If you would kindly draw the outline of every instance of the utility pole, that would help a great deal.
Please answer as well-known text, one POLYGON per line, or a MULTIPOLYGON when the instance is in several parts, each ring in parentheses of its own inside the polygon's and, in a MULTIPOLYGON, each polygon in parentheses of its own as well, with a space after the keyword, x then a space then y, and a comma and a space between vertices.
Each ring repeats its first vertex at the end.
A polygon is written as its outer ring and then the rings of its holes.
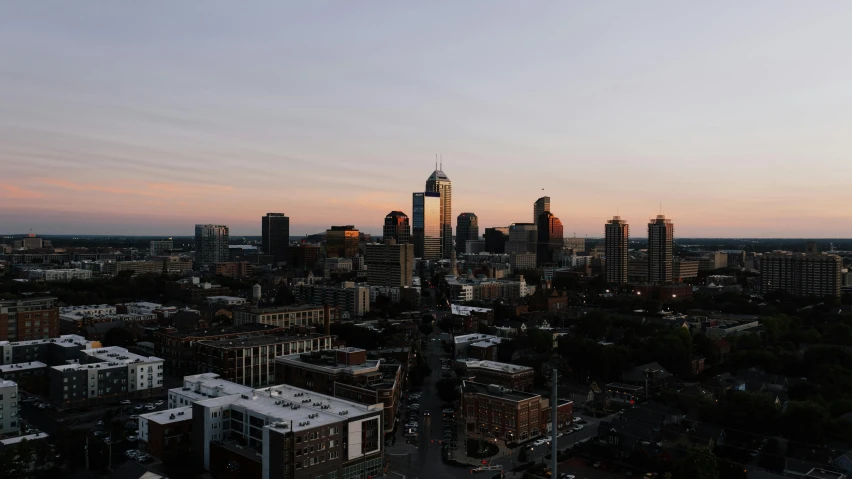
POLYGON ((551 415, 551 419, 552 423, 551 428, 552 429, 551 434, 551 479, 558 479, 557 468, 557 453, 558 449, 557 444, 557 431, 558 409, 557 382, 557 370, 555 367, 552 371, 551 415))
POLYGON ((85 467, 88 472, 89 469, 89 456, 88 439, 88 435, 86 435, 85 446, 84 448, 85 452, 85 467))
POLYGON ((111 474, 112 470, 112 452, 111 454, 112 448, 112 435, 110 432, 109 439, 109 449, 108 447, 109 455, 109 461, 108 470, 111 474))

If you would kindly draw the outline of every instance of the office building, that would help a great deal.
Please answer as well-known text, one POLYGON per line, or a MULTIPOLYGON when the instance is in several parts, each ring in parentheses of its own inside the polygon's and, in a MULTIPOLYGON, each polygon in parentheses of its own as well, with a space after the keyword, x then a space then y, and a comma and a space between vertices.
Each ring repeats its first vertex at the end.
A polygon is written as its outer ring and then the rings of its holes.
POLYGON ((169 255, 174 248, 173 241, 171 238, 166 240, 154 240, 150 241, 150 248, 149 252, 150 256, 164 256, 169 255))
POLYGON ((571 238, 564 238, 564 249, 568 250, 575 253, 583 253, 586 251, 585 238, 579 238, 573 237, 571 238))
POLYGON ((391 239, 397 244, 407 244, 411 243, 411 229, 409 219, 407 215, 400 211, 391 211, 385 218, 383 228, 383 242, 387 243, 391 239))
POLYGON ((449 259, 453 248, 452 214, 452 187, 451 182, 445 173, 437 168, 426 181, 425 191, 439 194, 440 208, 439 214, 441 245, 441 258, 445 259, 449 259))
POLYGON ((147 274, 182 274, 193 269, 192 261, 182 259, 176 256, 170 257, 161 257, 144 261, 117 261, 104 263, 102 270, 103 273, 115 276, 125 271, 129 271, 136 275, 147 274))
POLYGON ((222 262, 220 263, 215 263, 215 271, 217 275, 232 278, 244 278, 252 275, 253 265, 247 262, 222 262))
POLYGON ((528 253, 512 253, 509 258, 509 263, 513 270, 535 269, 537 264, 537 254, 532 252, 528 253))
POLYGON ((689 279, 697 278, 700 265, 700 261, 692 259, 678 259, 673 261, 672 270, 673 281, 678 282, 682 282, 689 279))
POLYGON ((648 281, 651 283, 668 283, 673 281, 673 241, 674 227, 670 219, 668 219, 663 215, 659 215, 654 219, 650 220, 648 227, 648 281))
POLYGON ((537 231, 535 223, 513 223, 509 228, 509 240, 507 246, 506 253, 512 254, 513 253, 536 253, 537 231))
POLYGON ((275 367, 277 383, 290 385, 366 405, 380 404, 384 405, 384 433, 392 433, 400 399, 402 376, 402 366, 398 363, 391 363, 384 359, 367 360, 366 349, 347 348, 281 356, 275 359, 275 367))
POLYGON ((20 421, 18 405, 18 386, 16 382, 4 379, 0 379, 0 437, 7 435, 16 435, 20 433, 20 421))
POLYGON ((530 391, 533 386, 535 372, 532 367, 523 366, 492 361, 485 361, 473 359, 460 359, 455 362, 463 372, 465 379, 484 384, 494 384, 511 389, 519 391, 530 391))
POLYGON ((538 219, 536 248, 538 266, 542 266, 555 263, 559 258, 556 256, 562 251, 564 243, 563 236, 563 226, 560 220, 549 211, 545 211, 538 219))
POLYGON ((59 336, 58 310, 55 297, 41 297, 13 300, 0 300, 0 341, 24 341, 38 339, 46 339, 59 336))
POLYGON ((49 371, 49 382, 50 400, 57 408, 64 409, 112 403, 125 399, 154 397, 162 394, 164 374, 162 358, 148 357, 132 353, 123 348, 114 346, 102 348, 81 350, 82 356, 78 362, 51 367, 49 371))
POLYGON ((309 304, 335 306, 349 313, 351 318, 361 317, 370 311, 370 291, 369 287, 351 282, 343 282, 340 286, 324 285, 310 285, 304 284, 296 285, 292 291, 298 301, 309 304))
POLYGON ((340 319, 339 310, 332 305, 319 305, 286 306, 266 308, 240 308, 233 311, 234 326, 252 323, 257 323, 286 328, 297 327, 321 327, 325 330, 331 322, 335 322, 340 319))
POLYGON ((31 281, 58 282, 68 282, 74 280, 87 280, 92 278, 92 270, 75 268, 73 269, 33 269, 28 271, 28 276, 31 281))
POLYGON ((474 213, 468 212, 464 212, 457 217, 456 238, 455 237, 457 255, 465 254, 467 251, 466 245, 467 241, 474 241, 479 240, 479 233, 478 218, 474 213))
POLYGON ((359 251, 359 231, 352 225, 344 226, 332 226, 326 233, 326 258, 351 258, 356 256, 359 251))
POLYGON ((761 284, 762 292, 767 293, 778 290, 783 290, 794 296, 829 296, 840 297, 842 282, 842 258, 836 255, 815 252, 809 253, 793 253, 780 251, 762 255, 760 262, 761 284))
POLYGON ((275 263, 283 262, 287 260, 287 254, 289 243, 289 218, 283 213, 267 213, 262 219, 262 249, 264 253, 273 257, 275 263))
POLYGON ((472 381, 462 381, 462 413, 467 431, 502 439, 509 443, 518 443, 540 436, 553 434, 551 413, 552 407, 557 406, 557 430, 560 431, 570 426, 573 416, 573 401, 558 399, 558 405, 554 405, 551 398, 544 398, 537 394, 513 390, 496 384, 490 385, 472 381))
POLYGON ((484 233, 485 251, 490 253, 499 254, 504 254, 506 251, 506 245, 509 239, 509 227, 494 227, 492 228, 486 228, 484 233))
POLYGON ((621 219, 620 216, 615 216, 605 224, 605 278, 607 283, 616 284, 620 284, 627 283, 628 279, 629 243, 629 226, 626 221, 621 219))
POLYGON ((429 191, 421 193, 413 193, 413 239, 415 247, 415 256, 424 260, 438 260, 442 258, 441 198, 439 193, 429 191))
POLYGON ((550 197, 544 196, 535 201, 534 206, 534 212, 533 223, 538 224, 539 218, 543 212, 550 212, 550 197))
POLYGON ((229 250, 229 228, 224 225, 202 224, 195 224, 195 260, 197 265, 206 265, 219 262, 224 262, 229 261, 230 257, 229 250))
POLYGON ((310 270, 316 265, 319 260, 321 248, 319 246, 305 243, 303 243, 296 245, 292 245, 288 247, 288 265, 290 269, 301 270, 310 270))
POLYGON ((413 272, 415 264, 414 245, 410 244, 396 244, 393 239, 387 239, 385 244, 372 243, 366 246, 365 264, 367 268, 368 284, 380 286, 403 287, 413 287, 413 272))
POLYGON ((196 465, 210 472, 213 477, 234 477, 234 470, 241 477, 258 477, 264 479, 361 479, 383 475, 383 408, 381 404, 365 405, 287 385, 283 385, 254 389, 223 380, 213 373, 184 377, 184 387, 169 390, 169 407, 192 407, 192 458, 196 465))

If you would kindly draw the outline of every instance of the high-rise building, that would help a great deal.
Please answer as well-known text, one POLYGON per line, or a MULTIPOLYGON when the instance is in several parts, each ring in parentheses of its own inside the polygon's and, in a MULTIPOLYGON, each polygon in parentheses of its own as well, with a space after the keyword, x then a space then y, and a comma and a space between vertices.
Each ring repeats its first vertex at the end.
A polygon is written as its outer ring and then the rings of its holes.
POLYGON ((605 224, 605 278, 608 283, 612 283, 619 284, 627 282, 628 270, 629 226, 626 221, 621 219, 620 216, 615 216, 605 224))
POLYGON ((167 240, 154 240, 150 241, 150 256, 163 256, 169 254, 173 249, 173 242, 172 238, 167 240))
POLYGON ((842 283, 842 258, 836 255, 820 253, 814 248, 809 247, 806 253, 775 252, 762 255, 760 261, 761 283, 763 292, 767 293, 777 290, 783 290, 794 296, 840 296, 842 283))
POLYGON ((326 232, 326 258, 336 258, 340 257, 351 258, 356 256, 359 251, 359 231, 353 225, 333 226, 326 232))
POLYGON ((537 224, 538 220, 542 213, 550 211, 550 197, 544 196, 535 201, 534 206, 534 215, 533 222, 537 224))
POLYGON ((668 283, 673 281, 673 243, 674 227, 670 219, 668 219, 663 215, 659 215, 654 219, 650 220, 648 226, 648 281, 651 283, 668 283))
POLYGON ((537 241, 536 223, 513 223, 509 228, 509 238, 506 253, 536 253, 535 245, 537 241))
POLYGON ((442 258, 441 251, 442 244, 441 233, 441 198, 439 193, 429 191, 421 193, 413 193, 413 236, 415 248, 415 256, 425 260, 437 260, 442 258))
POLYGON ((415 258, 413 244, 397 244, 390 238, 385 244, 372 243, 366 246, 365 262, 367 267, 369 285, 400 287, 411 287, 413 283, 413 273, 415 258))
POLYGON ((494 227, 492 228, 486 228, 484 233, 485 249, 486 252, 498 254, 502 254, 506 252, 506 245, 509 239, 509 227, 494 227))
POLYGON ((267 213, 262 219, 262 249, 265 254, 272 255, 275 263, 287 261, 289 241, 289 219, 284 213, 267 213))
POLYGON ((554 263, 556 253, 562 250, 564 242, 563 237, 563 226, 560 220, 549 211, 545 211, 538 217, 537 232, 537 262, 539 266, 554 263))
POLYGON ((479 239, 479 235, 478 218, 474 213, 468 212, 460 214, 457 219, 456 234, 456 250, 457 254, 464 254, 466 251, 466 242, 469 240, 475 240, 479 239))
POLYGON ((383 241, 387 243, 389 240, 393 240, 397 244, 406 244, 411 243, 411 235, 409 219, 407 215, 400 211, 392 211, 385 217, 383 229, 383 241))
POLYGON ((195 258, 197 265, 205 265, 213 263, 229 261, 230 257, 229 248, 229 228, 224 225, 202 224, 195 224, 195 258))
POLYGON ((451 182, 445 173, 437 168, 427 180, 425 191, 437 193, 440 195, 440 209, 439 213, 441 245, 441 258, 448 259, 453 248, 452 217, 452 187, 451 182))

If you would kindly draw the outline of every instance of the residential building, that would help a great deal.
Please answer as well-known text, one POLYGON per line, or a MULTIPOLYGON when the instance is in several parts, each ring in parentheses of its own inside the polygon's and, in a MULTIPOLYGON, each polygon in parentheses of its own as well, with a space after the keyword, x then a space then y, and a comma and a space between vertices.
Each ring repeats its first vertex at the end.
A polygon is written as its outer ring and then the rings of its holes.
POLYGON ((437 260, 442 258, 442 247, 441 198, 438 192, 413 192, 413 226, 412 237, 415 247, 415 257, 426 260, 437 260))
POLYGON ((528 253, 512 253, 510 256, 510 264, 513 270, 535 269, 537 264, 537 254, 532 252, 528 253))
POLYGON ((275 358, 279 356, 324 350, 332 348, 332 341, 330 335, 311 333, 306 334, 268 335, 239 338, 231 338, 199 341, 194 347, 192 360, 195 364, 197 373, 212 372, 229 381, 253 387, 261 387, 275 384, 275 358))
POLYGON ((605 225, 605 278, 607 283, 618 284, 623 284, 628 282, 629 240, 629 226, 625 220, 622 220, 620 216, 615 216, 605 225))
POLYGON ((558 262, 557 253, 562 251, 564 242, 563 236, 563 226, 560 220, 554 215, 548 211, 544 211, 538 219, 537 228, 537 241, 536 245, 537 261, 537 265, 541 266, 558 262))
POLYGON ((502 340, 500 337, 492 335, 477 333, 472 334, 456 335, 453 339, 453 357, 456 359, 461 359, 471 357, 469 353, 472 345, 479 343, 485 343, 496 346, 500 344, 502 340))
POLYGON ((289 385, 367 405, 382 403, 384 407, 384 433, 392 433, 394 429, 395 419, 400 399, 403 369, 399 363, 391 363, 383 359, 368 360, 366 349, 347 348, 281 356, 275 359, 276 383, 289 385))
POLYGON ((491 228, 486 228, 484 233, 485 251, 490 253, 503 254, 506 252, 506 245, 509 240, 509 227, 495 227, 491 228))
POLYGON ((192 406, 183 407, 170 409, 139 415, 138 422, 138 440, 146 445, 145 452, 159 459, 173 457, 188 453, 191 444, 192 434, 192 406))
POLYGON ((25 299, 9 300, 0 300, 0 341, 24 341, 36 339, 44 339, 59 336, 58 309, 55 304, 57 297, 38 297, 25 299))
POLYGON ((149 255, 153 257, 164 256, 169 255, 174 248, 173 239, 168 239, 166 240, 151 240, 150 243, 149 255))
POLYGON ((206 265, 219 262, 224 262, 229 261, 230 257, 229 252, 229 228, 224 225, 202 224, 195 224, 195 260, 197 265, 206 265))
POLYGON ((64 364, 70 361, 79 360, 82 356, 81 351, 92 348, 94 343, 78 335, 63 335, 56 338, 19 341, 0 341, 0 364, 5 365, 33 362, 42 362, 52 366, 64 364))
POLYGON ((464 372, 465 379, 483 384, 494 384, 514 390, 523 391, 531 391, 533 384, 535 373, 534 369, 530 367, 492 361, 484 361, 473 359, 459 359, 455 362, 464 372))
POLYGON ((540 217, 544 212, 550 212, 550 196, 543 196, 534 202, 534 210, 533 223, 537 225, 540 217))
POLYGON ((513 253, 519 254, 526 253, 536 253, 537 231, 536 223, 513 223, 509 228, 509 238, 506 249, 506 253, 512 254, 513 253))
POLYGON ((286 328, 297 327, 311 328, 321 326, 327 330, 329 324, 340 319, 339 309, 333 305, 320 305, 287 306, 264 308, 250 308, 234 309, 233 314, 235 326, 251 323, 257 323, 286 328))
POLYGON ((34 281, 55 282, 66 282, 74 280, 87 280, 92 278, 92 270, 75 268, 73 269, 37 269, 29 270, 28 273, 29 279, 34 281))
POLYGON ((328 278, 333 274, 341 274, 353 271, 353 258, 327 258, 324 262, 324 277, 328 278))
POLYGON ((267 213, 262 219, 262 249, 265 254, 272 256, 275 263, 278 263, 287 261, 290 231, 289 224, 289 218, 283 213, 267 213))
POLYGON ((391 239, 397 244, 407 244, 411 243, 411 229, 409 219, 407 215, 400 211, 392 211, 386 215, 383 227, 383 242, 387 243, 391 239))
POLYGON ((455 243, 456 252, 458 255, 466 253, 467 249, 466 245, 467 241, 474 241, 479 239, 479 234, 478 217, 473 213, 469 212, 465 212, 460 214, 457 218, 456 234, 455 243))
POLYGON ((16 435, 20 433, 20 421, 18 405, 18 386, 16 382, 10 380, 0 379, 0 437, 7 435, 16 435))
POLYGON ((742 334, 756 332, 760 326, 759 322, 757 320, 733 321, 719 321, 712 325, 707 325, 705 333, 708 338, 715 340, 726 338, 742 334))
POLYGON ((679 259, 672 262, 672 272, 673 280, 679 282, 683 282, 684 280, 697 278, 700 266, 700 262, 698 260, 688 259, 679 259))
MULTIPOLYGON (((186 302, 194 304, 202 301, 211 296, 228 296, 231 292, 229 287, 224 286, 207 282, 200 282, 200 278, 196 277, 192 277, 169 283, 166 286, 166 293, 172 297, 178 298, 186 302)), ((210 266, 215 265, 211 263, 210 266)))
POLYGON ((668 283, 673 281, 673 241, 674 227, 670 219, 668 219, 663 215, 659 215, 654 219, 650 220, 648 227, 648 282, 653 283, 668 283))
POLYGON ((51 367, 49 371, 49 383, 50 399, 57 408, 64 409, 111 403, 124 399, 153 397, 162 394, 164 374, 162 359, 134 354, 123 348, 114 346, 102 348, 81 350, 82 356, 79 362, 51 367))
POLYGON ((326 233, 326 258, 351 258, 357 256, 359 249, 359 231, 352 225, 344 226, 332 226, 326 233))
POLYGON ((486 244, 485 240, 478 239, 476 240, 467 240, 465 244, 465 254, 478 254, 482 253, 486 251, 486 244))
POLYGON ((452 187, 451 182, 446 174, 440 169, 436 169, 426 181, 425 192, 438 193, 440 204, 439 218, 440 224, 441 254, 440 258, 446 259, 450 259, 450 253, 453 249, 452 212, 452 187))
POLYGON ((244 278, 252 275, 253 265, 247 262, 222 262, 220 263, 215 263, 215 271, 217 275, 233 278, 244 278))
POLYGON ((182 274, 193 269, 192 261, 182 259, 176 256, 148 260, 128 261, 117 261, 104 263, 102 270, 103 273, 115 276, 125 271, 129 271, 135 274, 182 274))
MULTIPOLYGON (((550 433, 552 428, 551 408, 553 407, 552 400, 533 393, 518 391, 494 384, 487 384, 471 381, 462 381, 462 408, 465 424, 468 431, 502 439, 509 443, 518 443, 550 433)), ((557 431, 570 426, 573 416, 573 401, 557 399, 557 431)))
POLYGON ((230 477, 236 469, 241 477, 259 477, 263 479, 310 479, 321 478, 358 479, 380 476, 383 472, 382 404, 364 405, 286 385, 254 389, 225 381, 213 373, 184 377, 184 387, 169 390, 169 405, 175 407, 192 406, 192 460, 215 477, 230 477))
POLYGON ((761 284, 762 292, 767 293, 778 290, 783 290, 794 296, 830 296, 839 297, 842 284, 842 258, 836 255, 815 252, 809 253, 793 253, 780 251, 762 255, 760 262, 761 284))
POLYGON ((513 301, 527 296, 527 285, 523 276, 519 276, 518 280, 511 280, 488 278, 475 278, 450 275, 446 275, 445 281, 452 299, 458 301, 480 301, 501 299, 513 301))
POLYGON ((293 293, 298 301, 309 304, 335 306, 355 317, 361 317, 370 311, 370 291, 369 287, 350 282, 343 282, 340 286, 324 285, 314 285, 302 284, 294 286, 293 293))
POLYGON ((413 272, 415 265, 414 245, 406 243, 397 244, 393 238, 385 239, 385 244, 371 243, 366 246, 365 262, 367 267, 368 283, 372 286, 413 287, 413 272))

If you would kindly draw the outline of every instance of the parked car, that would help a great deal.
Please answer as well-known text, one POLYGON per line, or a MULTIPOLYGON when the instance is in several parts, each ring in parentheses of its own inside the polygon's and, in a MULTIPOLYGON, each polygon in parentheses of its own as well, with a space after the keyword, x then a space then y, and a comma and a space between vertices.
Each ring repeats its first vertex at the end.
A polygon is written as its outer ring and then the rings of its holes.
POLYGON ((135 410, 140 411, 144 409, 144 406, 142 405, 138 405, 134 407, 135 410))
POLYGON ((120 403, 120 405, 130 405, 131 403, 131 401, 129 400, 121 400, 120 403))
POLYGON ((540 446, 546 443, 547 441, 544 439, 539 439, 534 442, 534 446, 540 446))
POLYGON ((140 453, 136 450, 127 450, 124 455, 131 459, 135 459, 139 454, 140 453))
POLYGON ((575 424, 573 427, 573 428, 575 431, 579 431, 583 429, 584 427, 583 425, 579 424, 575 424))
POLYGON ((130 435, 125 438, 129 441, 137 441, 138 439, 138 437, 134 435, 130 435))
POLYGON ((157 406, 161 406, 164 402, 163 400, 158 400, 154 402, 154 405, 157 406))
POLYGON ((130 419, 134 420, 138 420, 139 416, 140 415, 134 414, 130 416, 130 419))

